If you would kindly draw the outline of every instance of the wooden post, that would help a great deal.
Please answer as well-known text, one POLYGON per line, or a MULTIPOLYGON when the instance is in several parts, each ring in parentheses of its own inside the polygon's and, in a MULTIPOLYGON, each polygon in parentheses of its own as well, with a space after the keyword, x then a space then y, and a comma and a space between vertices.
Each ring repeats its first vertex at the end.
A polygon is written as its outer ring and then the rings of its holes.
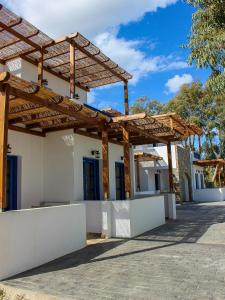
POLYGON ((128 82, 126 81, 124 81, 124 105, 125 115, 129 115, 129 109, 128 94, 128 82))
POLYGON ((70 98, 74 99, 75 97, 76 92, 75 89, 75 47, 73 43, 70 43, 70 98))
POLYGON ((198 135, 198 143, 199 153, 200 155, 202 151, 201 144, 201 137, 202 136, 198 135))
POLYGON ((191 138, 190 133, 188 137, 189 141, 189 145, 190 151, 192 149, 191 144, 191 138))
POLYGON ((130 157, 129 136, 129 132, 125 124, 123 127, 123 139, 124 157, 124 167, 125 191, 125 195, 126 199, 130 199, 131 195, 131 182, 130 165, 130 157))
POLYGON ((108 133, 107 128, 103 128, 102 133, 102 151, 103 169, 103 190, 104 200, 108 200, 110 196, 109 185, 109 163, 108 146, 108 133))
POLYGON ((168 164, 169 180, 169 184, 170 192, 173 192, 174 188, 173 183, 173 178, 172 163, 172 157, 171 148, 171 144, 172 143, 168 142, 167 147, 168 164))
POLYGON ((38 84, 41 85, 43 84, 43 67, 44 55, 44 51, 39 52, 41 53, 41 56, 38 63, 38 84))
POLYGON ((138 156, 136 159, 136 167, 137 181, 137 191, 140 191, 140 164, 138 156))
POLYGON ((4 210, 7 206, 6 191, 6 186, 7 166, 7 150, 8 128, 8 121, 9 99, 9 87, 10 86, 6 85, 0 88, 0 210, 4 210))

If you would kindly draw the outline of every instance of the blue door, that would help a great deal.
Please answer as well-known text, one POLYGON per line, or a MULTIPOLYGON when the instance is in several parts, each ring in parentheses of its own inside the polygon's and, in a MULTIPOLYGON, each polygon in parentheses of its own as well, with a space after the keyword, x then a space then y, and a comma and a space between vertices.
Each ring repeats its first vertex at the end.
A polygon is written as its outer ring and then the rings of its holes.
POLYGON ((84 196, 84 200, 100 200, 99 183, 99 161, 95 159, 87 158, 83 158, 83 182, 84 196))
POLYGON ((11 156, 7 156, 7 180, 6 184, 7 188, 7 210, 16 210, 17 208, 17 156, 13 156, 9 155, 11 156))
POLYGON ((116 162, 115 165, 116 183, 116 200, 124 200, 125 198, 125 191, 124 174, 124 164, 119 162, 116 162))

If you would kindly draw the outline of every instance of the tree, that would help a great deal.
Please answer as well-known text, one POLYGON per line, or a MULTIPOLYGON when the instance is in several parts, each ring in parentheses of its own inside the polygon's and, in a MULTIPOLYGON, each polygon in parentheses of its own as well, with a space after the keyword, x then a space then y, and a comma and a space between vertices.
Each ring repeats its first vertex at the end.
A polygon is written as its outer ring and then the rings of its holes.
POLYGON ((192 17, 192 29, 187 46, 191 51, 189 58, 189 63, 191 64, 196 63, 197 67, 204 68, 211 68, 211 75, 207 81, 207 85, 215 95, 223 95, 225 90, 225 0, 186 0, 186 2, 194 6, 197 10, 192 17))
POLYGON ((137 99, 134 104, 131 108, 131 113, 133 114, 137 113, 144 112, 148 113, 150 115, 156 115, 162 113, 164 106, 165 105, 161 103, 157 100, 151 100, 147 97, 141 97, 137 99))
MULTIPOLYGON (((178 92, 168 103, 163 104, 156 100, 151 100, 147 97, 142 97, 136 100, 134 104, 131 108, 131 112, 134 113, 145 112, 152 115, 170 112, 175 112, 186 121, 197 125, 202 128, 205 133, 205 136, 203 144, 203 149, 204 157, 210 159, 220 157, 225 159, 225 113, 224 96, 215 96, 210 88, 206 87, 206 88, 199 82, 192 82, 194 83, 183 85, 178 92)), ((192 146, 194 149, 194 140, 192 140, 192 146)))

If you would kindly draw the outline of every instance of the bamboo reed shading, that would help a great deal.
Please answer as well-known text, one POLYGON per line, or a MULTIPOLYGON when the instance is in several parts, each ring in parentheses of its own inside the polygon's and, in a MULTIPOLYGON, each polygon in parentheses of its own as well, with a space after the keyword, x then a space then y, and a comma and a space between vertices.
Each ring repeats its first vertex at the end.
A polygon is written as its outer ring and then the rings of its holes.
POLYGON ((134 154, 134 158, 135 160, 139 160, 140 162, 143 161, 156 161, 163 160, 163 158, 157 155, 151 154, 152 153, 140 152, 135 152, 134 154))
POLYGON ((191 135, 196 135, 200 136, 204 134, 203 130, 196 125, 194 124, 189 124, 175 113, 172 112, 170 113, 158 115, 154 115, 153 118, 154 118, 168 126, 175 130, 181 134, 185 137, 187 137, 191 135))
POLYGON ((196 165, 204 167, 210 166, 214 167, 218 165, 225 166, 225 160, 223 159, 213 159, 209 160, 201 160, 193 161, 193 164, 196 165))
POLYGON ((133 77, 104 54, 92 43, 78 32, 64 37, 57 40, 54 40, 27 21, 10 11, 2 5, 0 5, 0 63, 4 64, 13 59, 20 57, 37 66, 43 54, 43 69, 48 72, 70 82, 70 46, 73 45, 75 52, 75 85, 86 90, 97 87, 122 81, 125 83, 133 77))

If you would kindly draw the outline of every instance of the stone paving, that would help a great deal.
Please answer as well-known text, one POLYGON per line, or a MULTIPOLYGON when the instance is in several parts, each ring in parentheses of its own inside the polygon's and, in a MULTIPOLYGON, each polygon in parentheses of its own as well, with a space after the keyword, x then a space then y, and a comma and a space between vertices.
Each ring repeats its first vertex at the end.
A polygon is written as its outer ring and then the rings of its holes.
POLYGON ((177 300, 182 299, 210 300, 225 299, 225 203, 214 203, 212 204, 188 204, 178 207, 178 220, 167 224, 133 239, 127 240, 111 239, 106 242, 93 245, 30 271, 26 272, 2 283, 8 286, 55 296, 59 299, 127 299, 177 300))

